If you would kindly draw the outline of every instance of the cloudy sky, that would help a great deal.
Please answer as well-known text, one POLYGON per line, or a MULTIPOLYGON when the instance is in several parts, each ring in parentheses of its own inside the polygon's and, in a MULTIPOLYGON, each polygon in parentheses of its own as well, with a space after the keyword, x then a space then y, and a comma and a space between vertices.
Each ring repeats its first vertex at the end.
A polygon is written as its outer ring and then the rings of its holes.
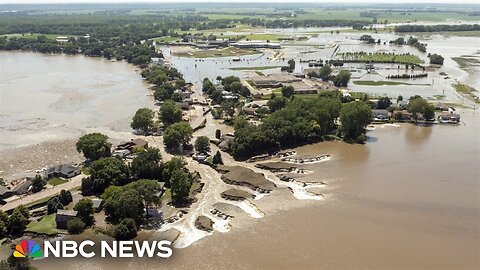
POLYGON ((478 0, 411 0, 392 1, 382 0, 301 0, 297 1, 291 0, 136 0, 138 1, 132 0, 0 0, 0 4, 11 3, 79 3, 83 2, 87 3, 110 3, 119 2, 138 3, 155 2, 159 3, 166 2, 230 2, 276 2, 274 3, 283 2, 293 2, 326 3, 324 2, 330 3, 334 2, 336 3, 340 2, 345 3, 384 3, 391 2, 392 4, 407 3, 419 3, 423 2, 428 3, 478 3, 478 0))

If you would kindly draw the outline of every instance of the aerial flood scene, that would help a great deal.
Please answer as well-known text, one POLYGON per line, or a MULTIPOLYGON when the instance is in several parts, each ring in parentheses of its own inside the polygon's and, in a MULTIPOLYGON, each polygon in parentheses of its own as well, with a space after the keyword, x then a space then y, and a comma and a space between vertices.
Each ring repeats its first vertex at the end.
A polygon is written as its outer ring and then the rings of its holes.
POLYGON ((10 0, 0 2, 0 269, 76 269, 480 269, 480 5, 474 1, 407 1, 403 3, 356 1, 259 2, 247 1, 36 1, 10 0))

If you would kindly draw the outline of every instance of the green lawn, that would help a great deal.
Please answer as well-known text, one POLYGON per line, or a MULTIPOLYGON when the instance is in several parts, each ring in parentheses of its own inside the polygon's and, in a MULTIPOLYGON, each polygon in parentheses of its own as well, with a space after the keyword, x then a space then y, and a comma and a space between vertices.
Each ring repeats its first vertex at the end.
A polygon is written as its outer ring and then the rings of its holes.
POLYGON ((47 215, 43 217, 40 221, 34 221, 30 222, 26 229, 27 232, 39 233, 42 234, 53 235, 58 233, 57 228, 56 230, 55 214, 50 214, 52 215, 47 215))
POLYGON ((49 34, 45 34, 27 33, 25 34, 9 34, 3 35, 1 36, 5 36, 8 38, 14 37, 19 38, 36 39, 38 36, 43 35, 48 39, 54 40, 59 36, 75 37, 72 35, 67 35, 49 34))
POLYGON ((159 37, 151 39, 158 42, 172 42, 181 41, 181 38, 179 37, 163 36, 165 37, 159 37))
POLYGON ((365 62, 382 63, 391 63, 412 64, 419 64, 424 62, 416 55, 408 54, 399 54, 377 53, 353 52, 345 52, 341 53, 337 53, 336 55, 340 60, 349 61, 365 62))
POLYGON ((86 175, 90 175, 90 168, 88 167, 82 167, 81 169, 81 173, 86 175))
POLYGON ((53 178, 51 178, 47 183, 53 186, 55 186, 63 184, 68 182, 68 180, 57 177, 53 178))
POLYGON ((478 96, 477 97, 478 92, 479 91, 470 86, 463 84, 457 83, 459 84, 453 84, 453 85, 457 92, 467 97, 476 103, 480 103, 480 100, 478 96))
POLYGON ((162 203, 167 203, 171 201, 171 189, 167 188, 166 188, 160 200, 161 200, 162 203))
POLYGON ((274 41, 278 41, 280 38, 285 37, 285 36, 273 34, 255 33, 256 34, 252 34, 246 35, 244 39, 255 40, 262 40, 267 41, 265 40, 274 41))
POLYGON ((389 85, 418 85, 427 86, 430 84, 416 84, 400 82, 392 81, 373 81, 361 80, 353 81, 353 82, 356 86, 357 85, 380 86, 389 85))

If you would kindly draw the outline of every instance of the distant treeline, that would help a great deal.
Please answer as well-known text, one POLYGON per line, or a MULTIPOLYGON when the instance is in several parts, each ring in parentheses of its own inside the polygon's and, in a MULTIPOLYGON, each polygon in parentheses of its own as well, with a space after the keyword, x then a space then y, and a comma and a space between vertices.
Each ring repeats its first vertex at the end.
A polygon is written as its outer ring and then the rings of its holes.
POLYGON ((480 25, 478 24, 469 25, 465 24, 460 24, 462 25, 400 25, 395 27, 395 32, 438 32, 459 31, 476 31, 480 30, 480 25))

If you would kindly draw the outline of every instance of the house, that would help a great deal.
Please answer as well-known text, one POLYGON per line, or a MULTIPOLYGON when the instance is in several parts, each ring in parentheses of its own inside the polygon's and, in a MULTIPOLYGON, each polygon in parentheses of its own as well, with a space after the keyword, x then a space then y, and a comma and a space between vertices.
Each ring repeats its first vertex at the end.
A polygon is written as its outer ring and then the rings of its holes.
POLYGON ((195 160, 199 162, 200 163, 204 163, 207 158, 207 155, 203 154, 196 154, 198 155, 194 155, 193 158, 195 160))
POLYGON ((374 109, 376 110, 372 110, 372 118, 375 120, 380 121, 384 121, 389 119, 389 112, 387 110, 379 109, 374 109))
POLYGON ((55 217, 56 223, 57 230, 58 229, 67 229, 67 222, 73 218, 77 217, 78 213, 77 211, 71 210, 58 210, 56 214, 56 219, 55 217))
POLYGON ((58 165, 47 168, 45 172, 45 178, 60 177, 66 178, 70 178, 80 174, 80 170, 77 168, 71 165, 67 164, 60 164, 62 165, 58 165))
MULTIPOLYGON (((123 153, 119 150, 127 150, 131 152, 135 147, 142 148, 148 148, 148 142, 142 139, 138 138, 136 139, 132 139, 131 141, 125 142, 120 143, 122 144, 117 145, 113 153, 119 153, 117 154, 123 153)), ((125 153, 127 152, 122 152, 125 153)))
POLYGON ((305 94, 317 94, 318 92, 318 90, 307 84, 303 82, 293 82, 289 84, 287 84, 294 88, 294 94, 300 95, 305 94))
POLYGON ((93 209, 96 213, 100 212, 101 208, 102 208, 103 200, 101 199, 92 199, 92 203, 93 209))
POLYGON ((449 109, 450 108, 446 105, 440 102, 438 104, 437 102, 434 106, 435 110, 444 111, 448 111, 449 109))
POLYGON ((256 112, 256 108, 250 107, 243 107, 242 110, 245 115, 253 115, 257 114, 254 112, 256 112))
POLYGON ((187 102, 175 102, 175 104, 183 110, 188 110, 190 107, 189 103, 187 102))
POLYGON ((56 41, 59 42, 68 42, 68 39, 70 39, 66 36, 57 36, 56 41))
POLYGON ((449 124, 456 124, 460 123, 460 116, 459 114, 451 113, 446 113, 439 116, 438 119, 440 123, 449 124))
POLYGON ((234 136, 229 134, 223 134, 221 138, 222 141, 221 142, 218 146, 222 151, 227 151, 234 140, 234 136))
POLYGON ((16 195, 20 195, 28 193, 30 190, 32 185, 32 181, 28 179, 26 179, 16 185, 13 189, 12 192, 16 195))
POLYGON ((278 43, 267 42, 253 41, 243 41, 235 43, 232 45, 238 48, 262 48, 277 49, 281 49, 281 45, 278 43))
POLYGON ((0 199, 5 199, 11 197, 13 194, 12 190, 5 186, 0 186, 0 199))
POLYGON ((256 87, 277 87, 282 86, 282 85, 287 83, 302 82, 302 78, 296 77, 290 74, 272 74, 264 76, 265 75, 259 75, 255 74, 250 77, 251 81, 255 84, 256 87))

